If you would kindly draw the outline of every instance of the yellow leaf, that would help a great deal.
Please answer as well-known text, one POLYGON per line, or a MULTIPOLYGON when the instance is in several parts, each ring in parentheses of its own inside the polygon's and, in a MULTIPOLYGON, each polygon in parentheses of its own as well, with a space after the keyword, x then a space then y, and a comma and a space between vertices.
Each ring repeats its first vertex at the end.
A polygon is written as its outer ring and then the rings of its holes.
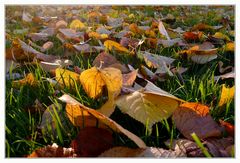
POLYGON ((80 76, 80 81, 84 89, 88 96, 92 98, 96 98, 100 96, 102 94, 103 90, 103 88, 106 84, 102 78, 101 73, 96 67, 92 67, 91 69, 88 69, 82 72, 80 76))
POLYGON ((229 41, 230 41, 230 38, 226 35, 220 32, 216 32, 213 36, 213 37, 224 40, 229 41))
POLYGON ((120 70, 115 68, 109 67, 102 69, 98 69, 95 67, 90 68, 92 69, 85 70, 85 71, 81 73, 80 78, 81 84, 82 84, 85 91, 88 95, 88 96, 92 98, 96 98, 100 96, 101 95, 103 91, 103 87, 106 86, 108 91, 108 100, 98 111, 102 113, 107 116, 111 115, 115 108, 115 101, 114 103, 115 98, 119 95, 122 85, 122 75, 120 70))
MULTIPOLYGON (((146 146, 144 142, 138 137, 129 131, 125 129, 117 123, 111 119, 95 110, 87 107, 83 105, 74 99, 70 96, 66 94, 59 98, 59 99, 64 102, 65 102, 70 105, 74 106, 78 106, 77 108, 81 110, 82 112, 83 110, 86 116, 87 114, 87 113, 97 119, 100 123, 105 125, 113 131, 118 133, 122 133, 132 140, 133 141, 138 145, 138 147, 142 148, 146 148, 146 146)), ((85 122, 85 127, 86 127, 90 124, 86 123, 85 122)), ((80 117, 79 117, 73 116, 77 118, 82 118, 81 114, 80 117)), ((101 125, 100 126, 101 128, 101 125)))
POLYGON ((65 69, 59 68, 58 67, 55 71, 56 75, 56 79, 59 83, 68 87, 73 86, 76 84, 73 82, 79 82, 79 74, 76 73, 65 69))
POLYGON ((20 80, 14 81, 13 81, 12 85, 14 88, 18 88, 22 86, 27 85, 27 84, 31 86, 36 86, 38 83, 38 81, 37 81, 32 73, 29 73, 25 78, 20 80))
POLYGON ((110 40, 107 40, 104 42, 104 46, 109 50, 113 50, 113 48, 117 51, 126 53, 130 53, 130 51, 126 48, 124 47, 120 44, 114 41, 110 40))
POLYGON ((225 51, 226 51, 234 52, 235 47, 234 42, 230 42, 226 44, 225 47, 225 51))
POLYGON ((99 39, 101 38, 101 35, 99 33, 91 31, 91 32, 88 33, 88 35, 90 38, 99 39))
POLYGON ((85 26, 80 20, 76 19, 72 21, 70 25, 70 29, 81 29, 85 28, 85 26))
POLYGON ((219 104, 218 104, 220 107, 232 100, 234 98, 235 86, 231 87, 232 88, 228 88, 224 85, 226 84, 223 84, 220 98, 219 104))
POLYGON ((116 101, 117 106, 119 107, 121 111, 125 113, 144 124, 145 125, 147 125, 149 131, 151 132, 152 127, 155 123, 160 121, 171 116, 175 109, 177 109, 179 105, 183 100, 179 99, 176 97, 162 90, 149 81, 147 85, 146 85, 145 89, 139 90, 127 95, 120 96, 116 101))

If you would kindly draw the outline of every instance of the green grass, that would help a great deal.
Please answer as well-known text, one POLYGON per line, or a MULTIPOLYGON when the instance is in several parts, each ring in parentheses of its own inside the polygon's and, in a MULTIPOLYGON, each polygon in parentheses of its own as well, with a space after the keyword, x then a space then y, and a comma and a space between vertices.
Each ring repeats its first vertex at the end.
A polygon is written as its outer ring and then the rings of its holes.
MULTIPOLYGON (((72 139, 74 139, 80 129, 76 127, 72 126, 65 113, 65 104, 61 103, 58 99, 63 93, 67 93, 73 96, 81 103, 94 109, 98 108, 104 103, 104 99, 94 100, 88 97, 80 84, 76 83, 71 88, 65 87, 64 89, 56 91, 55 87, 45 80, 45 78, 52 78, 51 74, 46 72, 38 65, 27 65, 11 70, 10 74, 16 72, 22 74, 33 73, 38 82, 37 87, 32 87, 28 85, 22 86, 17 89, 12 87, 12 79, 6 81, 6 90, 5 101, 6 105, 5 112, 5 147, 6 157, 22 157, 31 153, 37 148, 54 143, 65 147, 69 147, 72 139), (54 130, 50 123, 45 130, 40 130, 39 127, 41 123, 43 111, 39 108, 34 108, 33 106, 36 99, 43 104, 45 109, 49 111, 55 124, 54 130), (47 107, 53 103, 57 106, 51 110, 47 107)), ((155 49, 150 49, 150 52, 157 54, 175 58, 176 60, 173 65, 177 67, 187 67, 188 71, 181 75, 175 75, 162 82, 154 82, 158 87, 184 100, 191 102, 199 102, 208 106, 211 108, 210 113, 216 121, 222 119, 234 124, 234 100, 230 101, 224 108, 219 108, 217 105, 220 99, 221 89, 221 84, 234 85, 234 80, 229 79, 215 83, 214 76, 218 75, 218 61, 222 61, 226 65, 230 65, 234 66, 234 54, 219 49, 218 58, 215 60, 203 65, 196 64, 189 60, 184 59, 179 56, 178 51, 182 49, 177 46, 166 48, 160 46, 155 49)), ((118 123, 141 138, 148 146, 165 147, 164 141, 171 140, 181 137, 181 135, 175 126, 171 118, 167 119, 155 124, 152 129, 152 134, 149 134, 148 130, 144 125, 123 113, 116 107, 115 111, 110 117, 118 123)), ((170 27, 182 27, 186 29, 200 22, 206 23, 210 25, 219 25, 219 17, 217 8, 210 8, 207 13, 202 7, 193 6, 190 12, 184 12, 189 10, 185 7, 181 6, 176 9, 166 6, 158 9, 164 17, 169 13, 176 17, 176 22, 170 27), (177 16, 181 14, 186 15, 184 20, 177 16)), ((92 67, 92 63, 97 53, 86 55, 71 51, 69 52, 73 54, 69 59, 73 61, 73 64, 84 70, 92 67)), ((32 28, 31 24, 22 24, 20 17, 15 23, 6 21, 6 29, 12 32, 10 33, 14 37, 22 39, 26 42, 27 38, 23 35, 14 35, 11 33, 16 29, 32 28)), ((144 62, 138 59, 124 55, 119 55, 116 51, 111 52, 120 62, 130 64, 137 68, 142 64, 146 66, 144 62)), ((50 40, 54 43, 55 47, 46 53, 62 56, 67 50, 57 38, 51 36, 50 40)), ((134 21, 130 19, 130 23, 135 21, 139 22, 146 16, 154 16, 154 7, 148 6, 143 15, 139 15, 136 9, 127 8, 128 12, 134 13, 136 17, 134 21)), ((115 145, 123 145, 131 147, 137 147, 134 143, 124 135, 115 134, 114 133, 115 145)), ((6 15, 11 15, 18 8, 11 7, 7 7, 6 15)), ((222 7, 227 11, 231 12, 231 7, 222 7)), ((118 14, 126 9, 122 6, 118 14)), ((8 40, 6 46, 12 45, 8 40)), ((111 16, 117 17, 116 12, 111 16)), ((231 16, 230 22, 235 21, 231 16)), ((37 42, 38 45, 44 42, 37 42)), ((200 148, 202 146, 198 141, 200 148)), ((204 152, 207 157, 210 156, 204 152)))

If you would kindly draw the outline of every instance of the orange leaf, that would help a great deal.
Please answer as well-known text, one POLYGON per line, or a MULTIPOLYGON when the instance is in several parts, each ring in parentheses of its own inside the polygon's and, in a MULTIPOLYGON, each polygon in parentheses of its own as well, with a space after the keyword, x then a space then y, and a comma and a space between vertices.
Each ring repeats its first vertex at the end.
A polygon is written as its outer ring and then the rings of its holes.
POLYGON ((235 133, 234 129, 234 125, 230 124, 232 123, 226 122, 220 119, 219 121, 222 127, 223 126, 227 132, 230 136, 234 137, 234 133, 235 133))

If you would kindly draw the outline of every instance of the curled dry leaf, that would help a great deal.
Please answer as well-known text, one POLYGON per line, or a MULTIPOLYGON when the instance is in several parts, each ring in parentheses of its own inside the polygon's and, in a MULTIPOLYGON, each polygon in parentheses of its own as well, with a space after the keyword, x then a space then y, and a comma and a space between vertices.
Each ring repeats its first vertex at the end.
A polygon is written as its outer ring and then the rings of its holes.
POLYGON ((209 107, 206 106, 198 103, 194 103, 188 102, 179 106, 179 108, 174 111, 173 115, 173 119, 175 123, 177 128, 184 136, 185 137, 191 140, 192 140, 191 134, 195 132, 197 136, 201 139, 202 139, 210 137, 217 137, 221 136, 222 130, 220 126, 213 120, 209 113, 209 107))
POLYGON ((235 86, 231 87, 232 88, 227 88, 225 84, 223 84, 222 87, 222 89, 219 104, 218 102, 218 106, 220 106, 220 107, 226 104, 231 101, 234 97, 235 90, 235 86))
POLYGON ((41 61, 40 64, 43 69, 48 72, 50 72, 58 68, 62 68, 67 66, 72 65, 72 61, 68 60, 56 60, 53 62, 45 62, 41 61))
POLYGON ((56 80, 62 85, 69 87, 73 86, 74 89, 75 87, 75 82, 79 83, 80 82, 79 79, 79 74, 76 73, 65 69, 59 68, 58 67, 55 71, 56 75, 56 80))
POLYGON ((146 127, 151 131, 152 127, 155 123, 160 121, 171 116, 174 111, 179 105, 183 100, 179 99, 176 97, 154 85, 153 83, 149 82, 148 82, 144 89, 136 91, 127 95, 124 95, 117 98, 116 103, 119 108, 122 112, 127 114, 145 125, 149 125, 146 127))
POLYGON ((233 71, 222 75, 216 76, 214 76, 214 80, 217 81, 220 79, 223 79, 221 80, 231 78, 235 78, 235 72, 233 71))
POLYGON ((174 151, 170 150, 166 150, 161 148, 149 147, 142 149, 144 148, 136 148, 136 149, 125 147, 121 147, 115 147, 110 149, 106 151, 100 155, 98 156, 101 157, 145 157, 162 158, 166 158, 171 157, 169 158, 182 157, 186 157, 186 155, 182 153, 179 154, 174 151))
POLYGON ((56 56, 51 55, 47 55, 40 52, 34 49, 30 46, 28 45, 24 42, 19 39, 18 40, 18 44, 19 44, 21 48, 24 52, 25 55, 30 56, 32 55, 38 59, 42 60, 43 61, 51 61, 57 58, 56 56))
POLYGON ((100 154, 106 150, 111 149, 109 148, 113 147, 113 140, 112 133, 109 131, 105 129, 94 127, 86 127, 82 129, 81 129, 76 138, 71 142, 71 146, 74 150, 78 157, 96 157, 100 154))
POLYGON ((200 64, 204 64, 211 61, 212 60, 217 58, 217 52, 218 48, 214 48, 214 45, 212 43, 208 42, 204 42, 203 44, 197 45, 194 46, 187 50, 180 51, 179 55, 180 54, 186 54, 190 57, 193 62, 200 64))
POLYGON ((60 147, 55 143, 54 142, 52 146, 49 145, 38 149, 33 152, 29 155, 27 156, 28 158, 45 157, 75 157, 77 156, 72 148, 66 148, 60 147))
POLYGON ((228 66, 224 68, 223 67, 223 63, 224 62, 220 61, 218 63, 219 68, 219 72, 222 73, 223 73, 229 69, 233 70, 233 67, 232 66, 228 66))
MULTIPOLYGON (((65 94, 59 98, 60 100, 67 103, 71 105, 76 105, 80 106, 81 110, 86 111, 91 115, 97 119, 99 120, 99 122, 104 124, 114 131, 118 133, 121 133, 125 135, 133 141, 141 148, 145 148, 146 146, 144 142, 138 137, 129 131, 125 129, 114 121, 106 116, 93 109, 87 107, 83 105, 74 99, 70 96, 65 94)), ((87 123, 86 126, 88 125, 87 123)))
POLYGON ((166 40, 171 40, 171 39, 168 34, 168 33, 165 28, 163 23, 160 19, 158 26, 159 32, 164 36, 168 39, 166 40))

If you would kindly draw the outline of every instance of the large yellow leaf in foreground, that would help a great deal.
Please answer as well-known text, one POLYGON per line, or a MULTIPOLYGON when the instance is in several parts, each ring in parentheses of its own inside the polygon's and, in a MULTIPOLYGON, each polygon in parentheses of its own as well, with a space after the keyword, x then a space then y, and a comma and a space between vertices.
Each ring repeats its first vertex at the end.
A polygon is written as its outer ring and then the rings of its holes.
POLYGON ((74 86, 75 83, 73 82, 79 82, 79 74, 76 73, 65 69, 59 68, 58 67, 55 71, 56 75, 56 79, 59 83, 68 87, 73 86, 74 86))
POLYGON ((121 111, 129 115, 135 119, 147 126, 150 132, 153 124, 160 121, 171 116, 174 111, 179 105, 182 100, 162 90, 156 86, 152 83, 148 82, 148 83, 144 89, 137 91, 134 92, 130 94, 122 96, 119 97, 116 101, 117 106, 119 107, 121 111))
MULTIPOLYGON (((137 136, 129 131, 125 129, 117 123, 111 119, 95 110, 87 107, 83 105, 74 99, 70 96, 65 94, 59 98, 60 100, 67 103, 68 105, 77 106, 77 108, 81 110, 86 115, 90 115, 96 118, 100 123, 101 124, 103 124, 108 127, 114 131, 118 133, 121 133, 125 135, 133 141, 138 145, 138 147, 142 148, 146 148, 146 146, 144 142, 137 136)), ((83 118, 82 116, 78 114, 79 115, 72 118, 83 118)), ((93 124, 85 123, 85 127, 90 126, 93 124)), ((100 126, 101 128, 101 125, 100 126)))
POLYGON ((232 88, 228 88, 224 85, 226 84, 223 84, 222 89, 220 100, 218 105, 221 106, 222 106, 227 103, 231 100, 232 100, 234 96, 235 86, 231 87, 232 88))

